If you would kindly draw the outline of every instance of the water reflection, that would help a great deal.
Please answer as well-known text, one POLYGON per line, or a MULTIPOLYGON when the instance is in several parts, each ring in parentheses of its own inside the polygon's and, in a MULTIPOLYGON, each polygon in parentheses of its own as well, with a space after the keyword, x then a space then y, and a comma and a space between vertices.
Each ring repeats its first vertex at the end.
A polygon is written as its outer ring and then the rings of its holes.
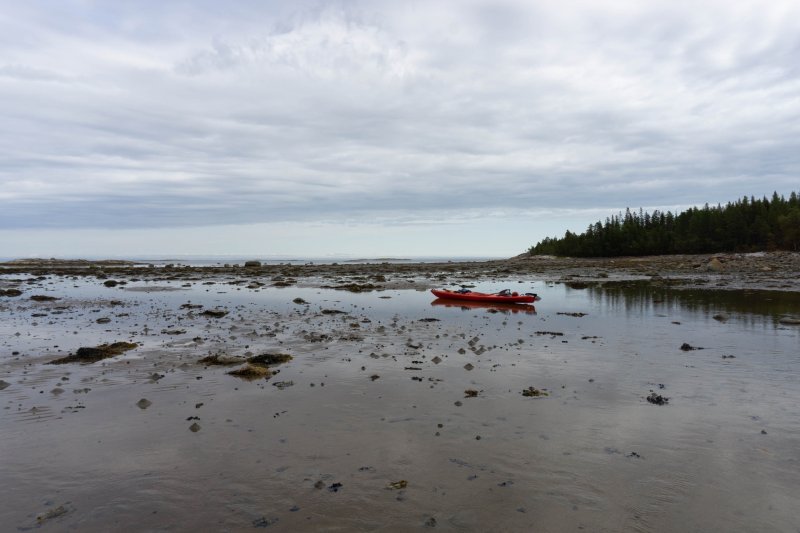
MULTIPOLYGON (((302 287, 252 289, 229 284, 226 278, 184 287, 186 280, 162 280, 145 292, 108 288, 96 280, 41 282, 35 291, 63 298, 51 303, 20 299, 0 304, 0 387, 0 455, 8 493, 0 512, 0 522, 22 530, 41 526, 36 518, 61 507, 67 514, 56 516, 58 530, 107 531, 110 524, 150 530, 175 528, 245 530, 277 522, 278 530, 417 530, 434 518, 445 529, 515 531, 583 529, 649 531, 791 531, 800 508, 797 452, 800 448, 798 326, 774 332, 773 316, 798 313, 797 296, 783 293, 688 291, 634 284, 579 289, 562 285, 536 286, 544 299, 537 309, 531 305, 434 300, 427 291, 393 290, 359 293, 302 287), (243 357, 247 352, 292 354, 270 380, 242 381, 200 360, 214 353, 243 357), (127 339, 141 345, 125 355, 94 364, 65 367, 43 364, 76 348, 127 339), (184 307, 187 302, 231 311, 216 319, 184 307), (653 390, 670 399, 668 405, 654 406, 645 400, 653 390), (533 399, 521 394, 532 386, 549 394, 533 399), (386 489, 396 480, 408 480, 409 490, 386 489), (725 313, 731 317, 727 325, 712 316, 725 313), (684 342, 703 350, 681 351, 684 342)), ((494 293, 509 282, 481 283, 475 289, 494 293)))
POLYGON ((761 324, 779 326, 778 320, 782 317, 800 314, 800 294, 780 291, 730 290, 689 289, 676 289, 652 284, 648 282, 627 282, 623 283, 607 283, 601 286, 593 286, 579 290, 566 288, 570 292, 585 292, 589 300, 610 312, 623 312, 627 314, 654 315, 675 312, 684 310, 699 314, 704 314, 722 321, 736 317, 752 324, 761 324))
POLYGON ((516 314, 520 313, 531 314, 536 314, 536 310, 535 306, 528 304, 494 303, 473 302, 465 301, 457 301, 442 299, 437 299, 431 302, 432 306, 438 307, 457 308, 466 311, 480 309, 484 309, 488 312, 498 312, 506 314, 516 314))

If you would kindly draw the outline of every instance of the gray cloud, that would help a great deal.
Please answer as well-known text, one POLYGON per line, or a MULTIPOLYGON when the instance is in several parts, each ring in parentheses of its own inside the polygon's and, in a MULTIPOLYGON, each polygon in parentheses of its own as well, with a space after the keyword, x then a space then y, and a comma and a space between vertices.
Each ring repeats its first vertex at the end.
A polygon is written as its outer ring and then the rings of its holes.
POLYGON ((265 223, 308 220, 457 218, 460 211, 592 210, 601 207, 688 205, 796 189, 800 160, 800 75, 800 12, 794 3, 591 2, 470 2, 386 2, 246 3, 228 9, 215 2, 163 6, 156 2, 98 5, 70 2, 11 5, 0 22, 4 53, 0 60, 0 98, 5 132, 0 141, 0 228, 116 228, 265 223))

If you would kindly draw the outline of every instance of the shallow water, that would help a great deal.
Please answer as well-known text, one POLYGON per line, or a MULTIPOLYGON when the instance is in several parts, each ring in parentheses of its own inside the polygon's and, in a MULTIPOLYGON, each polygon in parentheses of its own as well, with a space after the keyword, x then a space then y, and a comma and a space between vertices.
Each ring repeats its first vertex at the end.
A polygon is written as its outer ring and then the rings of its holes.
POLYGON ((800 313, 800 299, 796 293, 673 291, 643 285, 579 290, 541 282, 477 284, 476 291, 509 287, 541 294, 535 307, 520 310, 439 305, 427 291, 384 291, 358 294, 309 288, 247 289, 226 283, 177 282, 133 283, 110 290, 95 280, 51 278, 26 285, 24 297, 0 299, 0 378, 10 385, 0 392, 0 458, 4 494, 0 522, 11 530, 40 526, 54 530, 244 530, 260 527, 289 531, 401 531, 430 528, 460 531, 799 531, 800 517, 800 327, 780 325, 780 316, 800 313), (295 357, 268 380, 246 381, 227 375, 227 367, 206 367, 196 361, 211 353, 240 354, 282 351, 295 357), (122 340, 141 343, 135 351, 91 365, 44 365, 82 346, 122 340), (222 319, 208 318, 179 306, 188 302, 231 311, 222 319), (30 294, 49 294, 62 299, 39 303, 24 299, 30 294), (666 406, 646 402, 651 390, 670 399, 666 406), (546 397, 522 397, 529 386, 548 392, 546 397), (153 403, 144 410, 136 405, 143 397, 153 403), (406 488, 392 489, 389 483, 406 480, 406 488), (681 351, 683 343, 702 349, 681 351))

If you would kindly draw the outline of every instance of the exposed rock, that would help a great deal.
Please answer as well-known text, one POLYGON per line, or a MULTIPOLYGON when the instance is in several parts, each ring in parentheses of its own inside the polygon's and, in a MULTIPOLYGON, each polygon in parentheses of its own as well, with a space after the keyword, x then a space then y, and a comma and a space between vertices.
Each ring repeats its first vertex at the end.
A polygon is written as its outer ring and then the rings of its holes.
POLYGON ((44 295, 31 295, 30 300, 43 302, 46 301, 55 301, 61 299, 56 297, 44 295))
POLYGON ((144 410, 151 406, 152 402, 144 398, 141 398, 136 404, 140 409, 144 410))
POLYGON ((800 325, 800 318, 790 317, 783 317, 779 319, 779 323, 781 324, 788 325, 800 325))
POLYGON ((91 363, 122 354, 126 351, 134 349, 138 347, 136 343, 121 342, 117 342, 112 344, 106 344, 94 347, 80 347, 75 354, 51 361, 47 364, 63 364, 76 362, 79 363, 91 363))
POLYGON ((101 324, 106 324, 111 322, 111 319, 107 317, 101 317, 96 320, 96 323, 101 324))
POLYGON ((706 270, 716 272, 720 272, 724 271, 724 266, 719 259, 715 257, 710 260, 705 266, 706 270))
POLYGON ((203 358, 198 361, 198 363, 215 366, 226 366, 240 364, 246 362, 246 358, 235 356, 236 357, 231 357, 219 354, 214 354, 203 358))
POLYGON ((521 394, 526 397, 545 397, 550 395, 545 391, 537 389, 531 386, 526 389, 522 390, 521 394))
POLYGON ((0 290, 0 296, 11 297, 13 297, 20 296, 23 292, 17 289, 8 289, 6 290, 0 290))
POLYGON ((41 515, 37 516, 37 522, 41 523, 61 516, 68 513, 67 509, 63 504, 53 509, 49 510, 45 513, 41 515))
POLYGON ((214 318, 221 318, 225 316, 229 313, 227 310, 206 310, 201 313, 201 315, 214 318))
POLYGON ((247 362, 252 364, 269 365, 273 365, 285 363, 293 359, 292 355, 277 353, 265 353, 247 358, 247 362))
POLYGON ((651 393, 646 399, 649 403, 657 405, 665 405, 669 402, 669 398, 663 396, 651 391, 651 393))
POLYGON ((298 297, 293 300, 293 303, 300 305, 307 304, 309 303, 303 299, 298 297))
POLYGON ((244 265, 245 268, 259 268, 262 266, 261 262, 253 260, 249 261, 246 261, 244 265))
POLYGON ((364 284, 352 283, 348 283, 350 284, 345 284, 333 286, 325 285, 320 288, 325 288, 339 290, 344 290, 357 293, 364 292, 370 292, 374 290, 379 290, 383 288, 382 286, 376 285, 369 283, 364 284))
POLYGON ((198 423, 194 422, 189 428, 190 431, 194 433, 200 431, 201 427, 198 423))
POLYGON ((244 379, 251 380, 266 378, 270 377, 273 373, 267 367, 259 365, 247 364, 246 365, 238 369, 228 372, 228 374, 244 379))
POLYGON ((3 390, 10 386, 11 384, 3 380, 0 380, 0 390, 3 390))
POLYGON ((104 282, 103 285, 107 287, 114 287, 118 285, 120 283, 114 280, 108 280, 104 282))

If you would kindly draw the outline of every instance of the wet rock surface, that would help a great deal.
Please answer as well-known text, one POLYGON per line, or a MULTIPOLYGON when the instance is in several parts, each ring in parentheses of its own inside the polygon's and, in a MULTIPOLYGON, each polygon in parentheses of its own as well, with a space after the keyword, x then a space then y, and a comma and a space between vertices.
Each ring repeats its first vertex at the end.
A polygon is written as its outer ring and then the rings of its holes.
POLYGON ((122 342, 108 344, 92 347, 82 347, 77 349, 76 353, 68 356, 50 361, 49 364, 57 365, 71 363, 93 363, 105 359, 120 355, 127 351, 132 350, 138 347, 136 343, 122 342))
POLYGON ((651 391, 651 394, 646 397, 647 402, 657 405, 665 405, 669 403, 669 399, 661 395, 651 391))
POLYGON ((0 297, 16 297, 22 295, 22 291, 17 289, 8 289, 4 290, 0 289, 0 297))

